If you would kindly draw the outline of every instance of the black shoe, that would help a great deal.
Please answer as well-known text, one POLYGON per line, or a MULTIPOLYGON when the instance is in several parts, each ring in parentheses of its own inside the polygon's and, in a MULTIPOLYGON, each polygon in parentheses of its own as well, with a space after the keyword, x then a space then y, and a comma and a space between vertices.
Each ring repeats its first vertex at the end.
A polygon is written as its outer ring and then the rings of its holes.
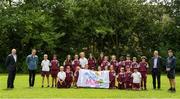
POLYGON ((44 87, 42 84, 42 89, 44 87))
POLYGON ((168 89, 168 91, 172 91, 172 87, 168 89))
POLYGON ((176 92, 176 89, 174 88, 172 88, 171 92, 176 92))
POLYGON ((54 86, 55 85, 50 86, 53 88, 54 86))
POLYGON ((46 86, 49 87, 49 86, 50 85, 46 86))

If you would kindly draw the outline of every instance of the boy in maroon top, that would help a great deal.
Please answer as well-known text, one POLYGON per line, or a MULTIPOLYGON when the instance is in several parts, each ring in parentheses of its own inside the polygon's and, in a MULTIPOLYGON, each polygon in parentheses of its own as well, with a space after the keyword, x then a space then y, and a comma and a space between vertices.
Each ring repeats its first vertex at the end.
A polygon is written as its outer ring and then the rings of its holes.
POLYGON ((149 67, 147 62, 146 61, 146 57, 144 56, 141 57, 142 60, 139 64, 139 71, 141 74, 142 77, 141 84, 142 91, 144 86, 144 90, 147 90, 146 86, 147 76, 147 71, 148 67, 149 67))
POLYGON ((125 62, 123 56, 121 56, 119 61, 118 64, 118 71, 123 67, 125 70, 125 62))
POLYGON ((110 68, 109 74, 109 78, 110 82, 109 87, 111 89, 115 88, 115 80, 116 74, 114 70, 113 65, 111 65, 110 68))
POLYGON ((99 67, 102 63, 104 59, 104 53, 102 52, 101 51, 100 56, 98 59, 98 63, 97 61, 99 67))
POLYGON ((112 55, 111 59, 110 64, 114 66, 113 67, 116 73, 118 73, 118 61, 116 60, 116 56, 114 55, 112 55))
POLYGON ((74 87, 75 85, 77 88, 77 84, 76 86, 78 79, 80 67, 78 65, 74 74, 74 87))
POLYGON ((130 67, 127 67, 126 70, 125 77, 125 81, 126 89, 129 89, 127 90, 132 89, 132 76, 131 78, 132 72, 130 71, 130 67))
POLYGON ((76 67, 79 66, 80 66, 79 58, 77 54, 74 56, 74 61, 73 59, 72 64, 73 74, 76 70, 76 67))
POLYGON ((67 66, 66 71, 66 77, 65 81, 67 89, 68 88, 70 88, 73 80, 73 72, 70 71, 70 66, 67 66))
POLYGON ((57 60, 57 56, 55 55, 53 56, 53 60, 51 60, 51 70, 52 82, 52 86, 53 88, 55 84, 55 88, 57 86, 57 82, 56 84, 57 80, 57 75, 59 71, 59 61, 57 60))
POLYGON ((65 69, 65 71, 67 66, 73 67, 72 66, 71 56, 69 55, 67 55, 66 60, 65 60, 63 65, 64 65, 65 69))
POLYGON ((137 58, 135 57, 133 57, 133 61, 131 65, 131 71, 134 72, 135 67, 136 69, 140 66, 139 65, 137 62, 137 58))
POLYGON ((123 66, 120 70, 120 74, 119 72, 117 80, 118 82, 118 89, 125 89, 125 72, 123 66))
POLYGON ((93 54, 90 54, 88 60, 88 66, 90 67, 87 67, 91 70, 95 70, 96 62, 95 58, 91 55, 93 54))
POLYGON ((132 61, 131 60, 130 55, 128 55, 126 56, 125 65, 125 70, 127 68, 131 68, 132 61))
POLYGON ((105 55, 104 60, 101 64, 101 70, 103 70, 107 69, 110 65, 109 61, 108 60, 108 56, 106 56, 105 55))

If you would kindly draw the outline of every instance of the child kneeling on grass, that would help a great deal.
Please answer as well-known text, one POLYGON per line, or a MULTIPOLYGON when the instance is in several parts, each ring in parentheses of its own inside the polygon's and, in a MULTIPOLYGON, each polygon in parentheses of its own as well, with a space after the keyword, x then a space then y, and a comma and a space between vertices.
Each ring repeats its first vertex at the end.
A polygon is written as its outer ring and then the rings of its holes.
POLYGON ((66 76, 66 73, 64 71, 64 67, 62 66, 60 66, 60 70, 57 76, 57 88, 65 88, 66 86, 65 80, 66 76))
POLYGON ((134 73, 132 73, 133 83, 133 87, 132 85, 133 90, 140 90, 141 77, 141 73, 139 71, 138 73, 138 68, 134 68, 134 73))

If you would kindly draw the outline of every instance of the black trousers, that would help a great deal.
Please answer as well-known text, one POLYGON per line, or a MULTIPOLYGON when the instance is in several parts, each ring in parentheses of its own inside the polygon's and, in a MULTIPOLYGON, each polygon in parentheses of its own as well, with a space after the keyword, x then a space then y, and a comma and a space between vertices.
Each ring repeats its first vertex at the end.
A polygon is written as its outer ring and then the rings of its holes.
POLYGON ((14 71, 8 71, 8 75, 7 84, 7 88, 14 88, 14 82, 16 74, 16 70, 12 70, 14 71))
POLYGON ((161 75, 160 70, 156 68, 153 68, 152 70, 152 74, 153 84, 153 88, 156 89, 156 81, 157 79, 158 89, 160 89, 161 85, 161 79, 160 81, 161 77, 160 79, 161 75))
POLYGON ((32 87, 34 86, 35 79, 36 71, 37 70, 29 70, 29 86, 32 87))

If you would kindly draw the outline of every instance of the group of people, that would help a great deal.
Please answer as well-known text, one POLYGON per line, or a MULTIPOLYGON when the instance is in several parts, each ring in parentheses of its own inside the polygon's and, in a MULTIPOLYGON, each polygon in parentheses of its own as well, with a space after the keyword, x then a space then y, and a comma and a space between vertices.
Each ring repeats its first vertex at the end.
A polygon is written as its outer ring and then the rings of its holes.
MULTIPOLYGON (((52 60, 49 60, 47 54, 45 54, 41 63, 41 65, 42 87, 44 87, 44 81, 46 76, 47 80, 47 87, 50 87, 49 75, 51 75, 52 79, 52 85, 51 87, 64 88, 69 88, 74 85, 75 87, 77 82, 80 68, 81 69, 87 69, 95 71, 101 71, 108 70, 109 72, 109 88, 116 88, 115 83, 117 80, 118 84, 117 88, 121 89, 146 90, 147 90, 146 84, 147 80, 147 77, 148 67, 151 71, 153 82, 153 88, 156 89, 156 79, 158 84, 157 88, 160 89, 161 87, 161 79, 160 81, 161 73, 161 68, 165 65, 170 85, 169 91, 174 92, 176 91, 175 86, 175 75, 176 59, 171 48, 168 51, 168 57, 165 62, 160 56, 159 57, 158 51, 154 51, 154 55, 151 60, 152 61, 148 62, 146 56, 142 56, 140 62, 135 56, 131 59, 130 55, 126 55, 126 59, 122 56, 118 59, 117 60, 115 55, 112 55, 110 61, 108 57, 103 55, 105 54, 101 53, 99 58, 96 61, 95 56, 94 58, 92 54, 89 54, 89 58, 87 59, 84 52, 81 52, 78 56, 78 54, 74 55, 74 56, 73 60, 70 55, 67 55, 66 59, 61 67, 60 64, 56 55, 53 55, 53 56, 52 60)), ((14 88, 14 82, 16 71, 16 66, 17 60, 16 49, 12 49, 12 53, 8 55, 6 61, 5 65, 7 66, 8 71, 8 75, 7 88, 14 88)), ((32 88, 34 85, 36 72, 39 60, 35 49, 32 49, 32 53, 31 54, 27 56, 26 61, 28 67, 29 73, 29 86, 32 88)))

